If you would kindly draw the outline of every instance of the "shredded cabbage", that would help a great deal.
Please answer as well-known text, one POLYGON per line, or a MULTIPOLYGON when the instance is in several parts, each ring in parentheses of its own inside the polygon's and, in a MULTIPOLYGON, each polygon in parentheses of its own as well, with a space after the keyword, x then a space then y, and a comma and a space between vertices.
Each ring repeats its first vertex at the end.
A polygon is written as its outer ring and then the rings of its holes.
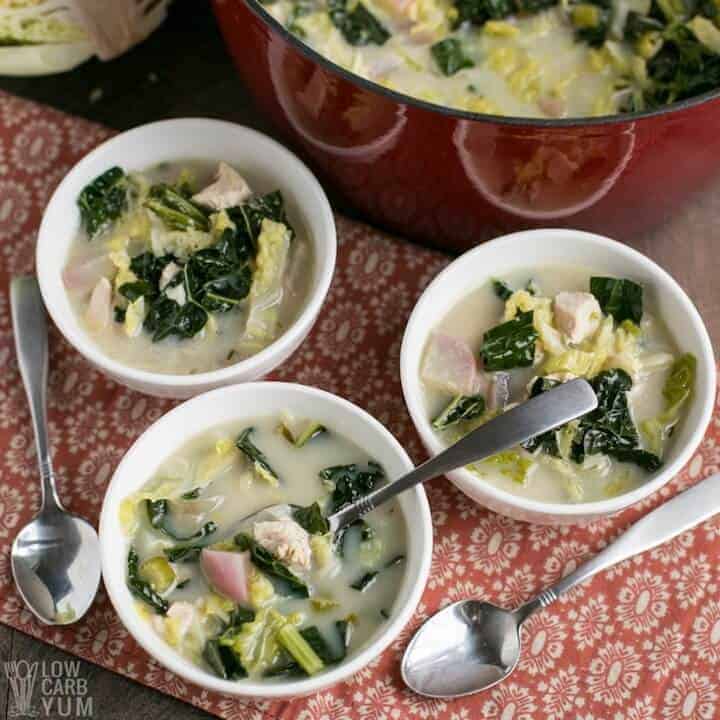
POLYGON ((258 237, 258 250, 256 258, 256 266, 250 291, 250 307, 245 334, 247 338, 264 341, 275 337, 278 318, 278 307, 282 299, 283 291, 282 284, 285 272, 290 244, 290 230, 283 224, 266 218, 262 220, 261 231, 258 237))
POLYGON ((709 18, 698 15, 685 24, 696 37, 700 43, 714 53, 720 54, 720 30, 709 18))
POLYGON ((525 453, 521 451, 506 451, 496 454, 484 460, 480 463, 475 463, 467 467, 467 469, 483 477, 483 465, 489 465, 496 466, 502 475, 522 485, 526 484, 531 470, 534 465, 533 459, 525 453))
POLYGON ((295 625, 299 624, 300 617, 296 614, 285 617, 272 608, 262 608, 256 612, 255 620, 243 624, 238 628, 231 628, 218 638, 219 643, 232 649, 247 672, 253 675, 262 675, 276 662, 280 654, 281 648, 277 635, 280 630, 289 623, 295 625))
POLYGON ((667 439, 680 418, 680 411, 682 407, 689 398, 694 388, 697 361, 694 355, 687 353, 676 360, 673 364, 663 389, 663 396, 665 400, 665 410, 657 416, 642 421, 639 426, 648 450, 662 458, 667 439))
POLYGON ((329 535, 313 535, 310 539, 310 543, 313 559, 316 565, 320 568, 326 567, 332 559, 332 550, 331 539, 329 535))
POLYGON ((552 302, 550 298, 535 296, 526 290, 518 290, 509 297, 505 304, 504 321, 512 320, 520 312, 526 312, 533 311, 533 324, 539 336, 543 351, 553 355, 562 353, 567 349, 560 333, 553 325, 553 319, 552 302))
POLYGON ((275 595, 274 588, 272 584, 265 575, 254 567, 249 582, 249 593, 250 603, 253 608, 259 608, 268 603, 275 595))

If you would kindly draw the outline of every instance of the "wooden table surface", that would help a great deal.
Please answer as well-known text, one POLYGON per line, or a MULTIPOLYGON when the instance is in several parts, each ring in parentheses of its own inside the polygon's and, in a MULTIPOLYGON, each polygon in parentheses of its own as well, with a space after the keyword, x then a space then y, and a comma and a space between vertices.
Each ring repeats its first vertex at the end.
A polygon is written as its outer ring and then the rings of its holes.
MULTIPOLYGON (((229 119, 274 134, 272 129, 258 113, 237 78, 224 47, 209 7, 204 0, 175 0, 166 24, 140 47, 110 63, 90 62, 68 75, 46 78, 0 78, 0 88, 18 95, 34 99, 118 129, 126 129, 149 121, 172 117, 200 115, 229 119)), ((674 275, 696 303, 707 324, 716 348, 720 342, 720 254, 716 245, 716 225, 720 218, 720 186, 720 182, 701 193, 670 222, 655 232, 635 239, 631 244, 651 257, 674 275)), ((81 660, 80 676, 86 678, 94 704, 94 718, 105 720, 124 720, 129 717, 159 720, 187 720, 210 717, 206 713, 81 660)), ((0 660, 65 660, 70 656, 11 629, 0 625, 0 660)), ((9 688, 4 673, 0 673, 0 717, 8 718, 9 688)), ((353 214, 350 208, 340 208, 346 213, 353 214)))

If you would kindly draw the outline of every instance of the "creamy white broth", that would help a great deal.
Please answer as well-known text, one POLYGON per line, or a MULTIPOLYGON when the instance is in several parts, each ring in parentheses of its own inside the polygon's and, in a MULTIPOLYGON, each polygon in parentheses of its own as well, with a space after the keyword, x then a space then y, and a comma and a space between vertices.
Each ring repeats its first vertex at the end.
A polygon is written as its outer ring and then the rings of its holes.
POLYGON ((717 10, 713 5, 670 4, 662 0, 396 0, 268 0, 262 4, 282 24, 311 47, 345 69, 391 89, 439 105, 475 112, 509 116, 557 118, 599 116, 652 109, 716 89, 720 48, 720 33, 717 10))
POLYGON ((451 32, 445 17, 450 3, 426 3, 431 20, 413 25, 404 17, 396 18, 381 0, 369 0, 365 4, 393 34, 383 45, 352 46, 345 41, 340 31, 330 24, 320 2, 317 11, 293 20, 294 0, 279 0, 266 7, 280 22, 300 30, 303 39, 321 53, 345 68, 394 90, 437 104, 475 112, 528 117, 577 117, 618 113, 621 96, 617 87, 634 87, 634 81, 629 76, 631 53, 617 44, 618 57, 613 63, 608 55, 575 40, 573 28, 560 7, 525 17, 515 17, 481 28, 467 24, 452 33, 474 65, 447 77, 440 71, 431 53, 431 46, 451 32))
MULTIPOLYGON (((569 480, 541 454, 521 453, 531 465, 524 485, 516 481, 506 466, 484 463, 473 466, 472 471, 488 482, 508 492, 539 501, 554 502, 585 502, 604 499, 630 490, 644 483, 649 473, 636 465, 613 460, 607 465, 603 455, 587 456, 591 469, 574 465, 575 478, 569 480)), ((677 358, 680 352, 660 318, 655 314, 652 287, 644 289, 644 309, 639 354, 639 368, 646 362, 648 367, 640 371, 628 396, 630 410, 636 426, 661 415, 665 408, 663 389, 671 370, 670 356, 677 358), (650 371, 650 365, 663 359, 658 370, 650 371)), ((502 322, 504 303, 496 294, 491 283, 486 283, 469 294, 448 313, 434 330, 466 341, 475 354, 479 354, 485 332, 502 322)), ((588 269, 565 266, 552 266, 530 271, 520 271, 501 278, 513 289, 524 288, 530 279, 536 284, 539 296, 552 297, 563 291, 588 292, 590 277, 595 274, 588 269)), ((529 382, 541 373, 538 366, 510 369, 510 402, 518 402, 527 398, 529 382)), ((423 381, 424 405, 429 418, 436 418, 448 404, 452 396, 423 381)), ((462 423, 437 432, 450 444, 477 424, 462 423)), ((666 441, 665 452, 673 440, 670 436, 666 441)))
MULTIPOLYGON (((253 355, 282 334, 296 319, 304 307, 313 273, 314 254, 305 229, 297 217, 290 217, 295 234, 290 244, 282 286, 282 296, 277 308, 277 325, 271 336, 259 341, 244 338, 248 315, 248 297, 229 312, 211 313, 209 321, 201 331, 189 338, 167 337, 154 343, 151 332, 143 331, 129 338, 123 322, 111 321, 99 329, 88 320, 89 305, 94 286, 83 282, 79 288, 65 282, 72 307, 80 324, 104 354, 127 366, 167 374, 194 374, 226 367, 253 355)), ((70 248, 65 272, 97 259, 98 265, 95 281, 104 276, 113 284, 113 307, 128 305, 118 294, 118 267, 111 262, 102 263, 109 253, 125 250, 130 257, 154 249, 150 240, 128 231, 127 241, 123 243, 121 219, 119 233, 116 225, 92 240, 82 228, 70 248)), ((188 159, 156 166, 141 172, 145 182, 174 184, 181 177, 189 176, 196 191, 212 183, 217 163, 199 159, 188 159)), ((256 197, 277 189, 253 177, 252 188, 256 197)))
MULTIPOLYGON (((317 475, 323 468, 354 463, 364 467, 372 459, 350 441, 331 430, 314 438, 301 448, 294 447, 278 430, 279 417, 267 417, 253 421, 252 441, 265 455, 280 479, 279 487, 273 487, 255 474, 249 460, 231 444, 245 426, 235 424, 218 427, 195 438, 167 459, 142 490, 124 501, 120 514, 141 563, 163 554, 163 549, 184 544, 169 538, 150 525, 144 503, 146 497, 170 499, 175 508, 175 532, 189 533, 210 520, 217 524, 217 530, 201 542, 219 547, 238 533, 238 522, 248 515, 278 502, 307 507, 315 502, 326 505, 329 489, 317 475), (182 494, 199 486, 205 489, 192 502, 203 510, 182 520, 182 494), (218 441, 229 450, 220 455, 216 449, 218 441)), ((392 561, 405 556, 406 528, 398 503, 392 502, 367 514, 365 519, 373 533, 371 544, 362 544, 359 532, 351 531, 345 538, 343 558, 335 549, 325 566, 321 566, 314 547, 311 570, 303 576, 310 591, 310 599, 287 597, 277 594, 263 603, 251 607, 257 612, 263 607, 273 607, 285 617, 297 612, 300 630, 314 625, 334 649, 341 650, 335 622, 351 619, 352 632, 347 652, 352 655, 365 645, 390 615, 404 571, 404 559, 386 567, 392 561), (378 571, 375 581, 362 592, 350 587, 367 573, 378 571), (336 607, 320 610, 313 608, 313 598, 329 598, 338 603, 336 607)), ((217 635, 217 623, 206 613, 196 615, 193 628, 182 641, 176 643, 166 617, 156 613, 145 602, 137 601, 136 606, 155 632, 164 637, 189 659, 209 669, 202 656, 205 641, 217 635)), ((200 609, 209 596, 222 597, 222 593, 213 593, 197 562, 171 563, 177 576, 175 585, 164 595, 169 603, 186 602, 200 609), (190 583, 179 589, 174 586, 188 578, 190 583)))

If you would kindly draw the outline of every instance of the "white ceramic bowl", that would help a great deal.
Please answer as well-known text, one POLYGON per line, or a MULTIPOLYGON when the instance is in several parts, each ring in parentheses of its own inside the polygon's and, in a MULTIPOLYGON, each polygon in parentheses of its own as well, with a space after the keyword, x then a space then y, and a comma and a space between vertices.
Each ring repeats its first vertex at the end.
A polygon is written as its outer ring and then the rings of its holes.
POLYGON ((431 454, 437 454, 444 446, 432 427, 424 409, 419 372, 423 350, 429 334, 452 308, 468 294, 495 277, 502 277, 517 270, 552 265, 575 265, 588 268, 600 275, 628 277, 642 283, 680 349, 694 353, 698 360, 696 388, 685 418, 674 435, 662 467, 637 489, 607 500, 582 503, 548 503, 524 498, 500 489, 463 469, 450 473, 448 477, 465 493, 481 505, 516 519, 547 524, 575 523, 611 514, 645 498, 668 482, 690 459, 701 440, 711 418, 715 395, 716 373, 712 345, 700 315, 690 299, 673 278, 650 259, 625 245, 601 236, 575 230, 544 229, 516 233, 498 238, 462 255, 441 272, 426 289, 415 306, 406 328, 401 351, 401 377, 404 396, 411 416, 425 446, 431 454))
POLYGON ((220 424, 234 422, 239 428, 258 415, 274 415, 286 410, 297 416, 310 416, 347 437, 383 465, 390 478, 397 478, 414 467, 408 455, 394 437, 376 420, 355 405, 329 393, 302 385, 270 382, 259 382, 223 388, 196 397, 180 405, 153 424, 131 447, 116 470, 105 497, 100 518, 100 535, 103 577, 107 592, 124 625, 145 650, 172 671, 201 687, 237 696, 276 698, 308 694, 342 681, 360 670, 379 654, 396 638, 415 610, 427 581, 432 553, 432 527, 429 507, 424 490, 419 486, 398 497, 407 532, 406 570, 388 619, 366 645, 351 655, 348 660, 312 678, 267 682, 222 680, 183 658, 148 627, 134 609, 134 601, 126 585, 126 560, 130 540, 124 535, 119 518, 120 502, 150 479, 162 462, 192 437, 220 424))
POLYGON ((37 245, 37 273, 44 302, 54 322, 69 342, 94 365, 118 382, 145 393, 165 397, 185 398, 224 385, 258 379, 274 369, 291 355, 309 333, 329 289, 336 261, 336 234, 332 212, 323 189, 307 167, 294 155, 275 141, 248 128, 220 120, 190 118, 162 121, 141 126, 106 141, 77 163, 58 186, 47 207, 40 227, 37 245), (169 375, 127 367, 105 354, 78 322, 64 287, 61 274, 80 222, 76 199, 85 185, 111 166, 118 165, 127 170, 139 171, 159 163, 195 158, 228 162, 241 170, 252 186, 264 192, 279 188, 283 192, 290 221, 304 229, 313 247, 314 264, 309 294, 304 307, 293 324, 274 342, 252 357, 218 370, 190 375, 169 375))

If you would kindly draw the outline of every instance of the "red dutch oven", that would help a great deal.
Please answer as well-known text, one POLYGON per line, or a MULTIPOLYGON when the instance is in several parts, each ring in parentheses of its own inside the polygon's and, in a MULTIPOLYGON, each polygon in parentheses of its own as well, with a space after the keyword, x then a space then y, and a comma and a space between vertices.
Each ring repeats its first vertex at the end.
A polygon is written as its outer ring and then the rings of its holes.
POLYGON ((311 164, 322 179, 359 212, 380 225, 444 249, 461 250, 508 231, 543 226, 576 227, 626 240, 664 220, 678 205, 720 171, 720 92, 714 92, 652 112, 621 115, 603 119, 535 120, 489 116, 441 107, 391 91, 333 64, 287 32, 256 0, 214 0, 214 11, 242 79, 262 109, 311 164))

